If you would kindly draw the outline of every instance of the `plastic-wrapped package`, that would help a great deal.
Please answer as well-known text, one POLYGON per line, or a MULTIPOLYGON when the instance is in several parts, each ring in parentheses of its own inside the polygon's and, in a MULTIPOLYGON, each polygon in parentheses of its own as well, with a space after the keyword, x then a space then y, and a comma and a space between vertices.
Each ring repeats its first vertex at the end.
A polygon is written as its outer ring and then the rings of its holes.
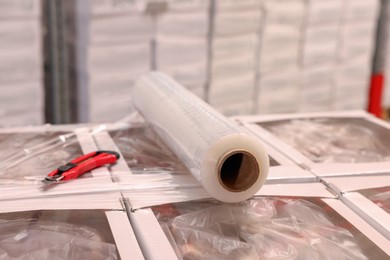
POLYGON ((327 163, 338 162, 343 163, 366 162, 378 162, 390 160, 390 139, 385 137, 390 133, 384 128, 370 123, 363 119, 339 118, 318 118, 316 119, 308 119, 286 120, 273 122, 261 123, 261 125, 283 141, 296 148, 314 162, 321 163, 327 163))
POLYGON ((113 237, 103 211, 87 211, 82 210, 78 211, 37 211, 10 213, 0 215, 0 258, 3 259, 119 259, 113 237))
POLYGON ((37 176, 38 179, 42 179, 42 176, 46 176, 50 172, 56 168, 83 154, 75 133, 51 132, 53 133, 28 133, 0 134, 5 138, 0 140, 0 146, 2 153, 0 156, 0 179, 22 179, 26 180, 27 178, 37 176))
POLYGON ((360 192, 370 200, 374 202, 377 205, 388 213, 390 214, 390 187, 386 187, 382 188, 379 188, 364 190, 360 192))
POLYGON ((208 200, 202 201, 162 205, 152 208, 177 254, 180 259, 301 259, 377 259, 389 257, 341 216, 335 212, 319 199, 257 197, 240 203, 227 205, 208 200))

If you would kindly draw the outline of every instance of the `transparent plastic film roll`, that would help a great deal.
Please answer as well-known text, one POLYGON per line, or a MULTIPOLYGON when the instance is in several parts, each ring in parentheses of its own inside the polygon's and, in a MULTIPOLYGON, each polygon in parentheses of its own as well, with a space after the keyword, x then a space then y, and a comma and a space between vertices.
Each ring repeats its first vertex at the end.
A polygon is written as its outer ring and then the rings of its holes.
POLYGON ((245 200, 254 195, 264 183, 268 174, 269 162, 268 156, 260 141, 249 134, 243 129, 225 117, 163 73, 157 72, 150 72, 139 79, 131 89, 131 94, 134 105, 151 125, 153 129, 190 171, 195 178, 199 181, 208 193, 217 199, 224 202, 236 202, 245 200))

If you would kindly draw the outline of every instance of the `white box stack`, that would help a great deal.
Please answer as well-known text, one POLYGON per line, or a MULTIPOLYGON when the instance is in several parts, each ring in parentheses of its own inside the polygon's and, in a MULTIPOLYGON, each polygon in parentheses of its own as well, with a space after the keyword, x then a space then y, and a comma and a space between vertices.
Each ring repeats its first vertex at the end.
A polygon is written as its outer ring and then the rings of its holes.
POLYGON ((256 69, 256 60, 259 32, 262 22, 261 5, 261 1, 250 0, 242 1, 237 1, 215 0, 214 22, 211 51, 211 62, 210 71, 211 75, 208 93, 208 102, 218 110, 227 115, 247 114, 253 112, 255 107, 255 101, 254 97, 255 93, 256 69))
POLYGON ((0 28, 0 57, 1 61, 0 70, 0 126, 25 125, 35 125, 44 123, 43 114, 43 84, 42 80, 43 66, 42 58, 41 7, 41 0, 0 0, 0 17, 1 21, 0 28))
POLYGON ((340 43, 338 55, 338 61, 336 67, 334 91, 333 108, 337 110, 344 109, 366 109, 368 97, 373 52, 375 47, 376 31, 379 8, 380 4, 378 0, 344 0, 343 14, 341 20, 340 38, 339 39, 340 43))
POLYGON ((89 120, 92 122, 111 122, 128 115, 131 110, 129 88, 140 75, 150 70, 151 54, 151 40, 153 35, 154 25, 151 17, 145 13, 145 4, 140 1, 117 1, 102 0, 98 1, 91 1, 90 33, 88 51, 88 64, 89 84, 90 116, 89 120))
POLYGON ((305 7, 305 2, 302 0, 265 0, 263 4, 266 19, 261 36, 258 73, 259 77, 257 99, 257 113, 272 113, 296 111, 299 87, 300 71, 298 65, 298 57, 302 31, 301 30, 305 7))
POLYGON ((299 111, 324 111, 330 109, 332 100, 331 92, 333 87, 333 78, 336 71, 337 52, 339 47, 339 37, 341 18, 344 4, 342 0, 332 0, 328 1, 310 0, 306 2, 305 22, 303 28, 303 36, 300 57, 300 61, 302 73, 302 77, 299 102, 299 111))
POLYGON ((328 110, 330 104, 332 100, 332 93, 331 93, 333 86, 332 81, 330 75, 333 75, 334 69, 333 64, 324 63, 319 65, 308 68, 302 72, 299 103, 299 111, 321 111, 328 110))
POLYGON ((259 62, 258 71, 257 113, 266 113, 325 111, 332 109, 365 109, 373 54, 379 3, 377 0, 331 0, 327 1, 315 0, 264 0, 262 5, 264 12, 264 26, 260 36, 259 62))
POLYGON ((293 67, 280 70, 276 73, 271 73, 267 75, 260 76, 259 84, 260 88, 258 97, 257 101, 258 103, 257 107, 259 113, 285 113, 289 111, 296 111, 297 107, 298 91, 298 86, 300 79, 300 72, 298 68, 293 67))
POLYGON ((207 79, 209 23, 209 12, 210 0, 194 1, 196 0, 186 1, 171 0, 167 2, 167 9, 157 17, 156 60, 157 69, 170 75, 181 84, 200 97, 205 99, 205 87, 207 79))

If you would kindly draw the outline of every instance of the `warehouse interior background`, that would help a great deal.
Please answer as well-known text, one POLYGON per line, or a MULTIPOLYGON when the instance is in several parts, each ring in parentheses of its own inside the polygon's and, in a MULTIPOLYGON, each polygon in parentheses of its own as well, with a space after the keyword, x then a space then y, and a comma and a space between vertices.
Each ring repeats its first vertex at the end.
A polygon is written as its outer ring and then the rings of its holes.
POLYGON ((387 47, 388 1, 370 0, 194 0, 81 0, 0 0, 0 55, 2 62, 0 69, 0 121, 2 126, 99 122, 113 122, 132 112, 129 88, 140 75, 151 70, 159 70, 168 74, 225 115, 285 113, 339 110, 368 110, 378 116, 386 117, 386 109, 390 107, 390 84, 386 79, 388 58, 387 47))
POLYGON ((130 259, 134 260, 243 259, 390 259, 390 33, 390 0, 0 0, 0 259, 130 259))

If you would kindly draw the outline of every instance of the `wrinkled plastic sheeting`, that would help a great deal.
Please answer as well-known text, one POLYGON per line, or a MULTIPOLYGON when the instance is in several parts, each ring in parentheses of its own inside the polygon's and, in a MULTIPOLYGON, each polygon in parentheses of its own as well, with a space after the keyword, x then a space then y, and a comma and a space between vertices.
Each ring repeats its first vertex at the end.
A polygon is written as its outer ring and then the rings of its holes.
POLYGON ((387 256, 361 233, 355 237, 357 230, 337 213, 329 216, 330 211, 321 200, 323 208, 307 200, 301 199, 286 199, 254 198, 245 202, 234 204, 220 204, 209 201, 161 205, 153 208, 155 213, 167 236, 180 259, 301 259, 369 259, 372 255, 366 256, 366 251, 378 258, 387 256), (372 253, 372 248, 380 254, 372 253))
POLYGON ((82 153, 79 143, 75 134, 71 133, 54 132, 52 133, 26 133, 0 134, 0 150, 2 151, 0 157, 0 179, 26 179, 35 176, 39 179, 46 175, 53 170, 73 159, 83 154, 82 153))
POLYGON ((0 259, 118 259, 118 255, 114 244, 101 241, 99 237, 91 230, 86 227, 70 224, 60 222, 46 221, 35 219, 22 219, 10 220, 0 219, 0 259))
POLYGON ((127 128, 114 131, 110 131, 110 134, 123 156, 131 170, 135 174, 147 173, 149 174, 166 172, 176 174, 189 173, 185 166, 180 161, 172 152, 158 137, 147 125, 143 127, 135 128, 127 128))
POLYGON ((11 156, 16 154, 22 150, 27 150, 31 147, 44 143, 51 139, 55 138, 66 133, 60 132, 55 133, 51 132, 50 133, 46 132, 47 133, 0 133, 0 148, 2 152, 0 155, 0 162, 11 156))
POLYGON ((390 130, 384 128, 369 122, 363 119, 353 119, 349 118, 339 119, 308 119, 286 120, 273 122, 261 123, 261 125, 283 141, 297 149, 314 162, 325 163, 339 162, 343 163, 390 161, 390 144, 389 142, 390 130))
POLYGON ((371 189, 362 191, 361 193, 385 211, 390 214, 390 187, 385 187, 383 188, 371 189))

